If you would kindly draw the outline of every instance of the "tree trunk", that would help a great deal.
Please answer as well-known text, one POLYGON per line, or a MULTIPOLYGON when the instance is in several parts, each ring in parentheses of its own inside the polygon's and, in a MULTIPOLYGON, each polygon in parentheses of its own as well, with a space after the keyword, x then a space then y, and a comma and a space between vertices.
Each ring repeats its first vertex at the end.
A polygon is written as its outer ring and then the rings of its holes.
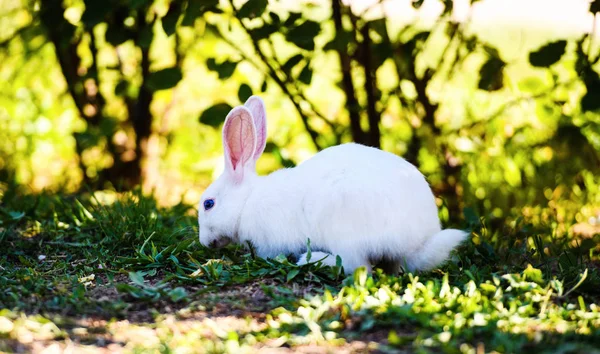
MULTIPOLYGON (((53 1, 41 1, 40 18, 49 39, 55 47, 56 56, 67 85, 68 91, 81 117, 85 119, 88 126, 96 127, 100 124, 105 103, 104 98, 99 90, 98 74, 95 54, 93 60, 92 72, 87 77, 88 82, 86 86, 86 76, 81 74, 81 60, 77 54, 77 50, 80 43, 80 38, 76 37, 75 27, 65 20, 63 15, 64 9, 61 2, 53 1)), ((86 148, 79 134, 75 132, 76 150, 83 179, 83 184, 90 186, 93 182, 86 173, 87 167, 83 162, 82 153, 86 148)), ((91 53, 96 54, 95 43, 91 34, 91 53)))
POLYGON ((135 134, 136 143, 135 154, 135 158, 132 162, 131 168, 127 173, 129 182, 137 185, 141 183, 144 177, 144 172, 142 166, 147 156, 148 150, 148 140, 151 134, 152 122, 152 117, 150 107, 153 97, 153 92, 146 87, 145 79, 150 75, 150 67, 149 48, 142 48, 141 68, 143 80, 139 91, 139 95, 136 103, 130 106, 131 109, 129 114, 135 134))
POLYGON ((366 143, 373 147, 380 148, 380 143, 381 137, 379 124, 380 122, 380 114, 376 108, 376 103, 379 98, 379 90, 377 86, 375 68, 373 68, 372 57, 372 51, 371 40, 369 30, 369 25, 367 22, 361 30, 361 33, 363 38, 362 47, 362 64, 365 74, 365 87, 367 99, 367 113, 369 125, 369 131, 367 132, 366 143))
MULTIPOLYGON (((347 52, 347 48, 339 48, 338 53, 342 75, 342 82, 346 98, 346 107, 349 111, 350 125, 353 140, 358 143, 365 143, 365 135, 361 127, 360 118, 360 110, 361 108, 356 97, 355 88, 352 79, 350 57, 347 52)), ((332 0, 332 7, 333 17, 336 34, 337 37, 344 32, 342 21, 341 0, 332 0)))
MULTIPOLYGON (((93 188, 104 187, 105 182, 110 182, 114 187, 120 190, 128 190, 140 184, 143 178, 142 163, 146 154, 146 145, 151 133, 152 118, 150 108, 153 97, 153 93, 142 83, 137 100, 128 103, 128 119, 132 126, 135 133, 135 158, 130 161, 123 161, 118 147, 113 144, 112 139, 113 132, 104 132, 99 130, 102 121, 106 119, 103 115, 105 100, 100 91, 99 69, 97 65, 97 49, 94 35, 91 30, 87 32, 91 39, 89 48, 92 54, 92 64, 88 69, 81 67, 81 60, 77 53, 78 47, 81 43, 81 36, 77 35, 76 28, 64 19, 62 2, 46 0, 41 2, 40 18, 47 31, 48 37, 55 47, 56 55, 70 94, 80 114, 86 121, 88 126, 85 134, 95 134, 106 139, 107 143, 107 151, 113 159, 113 166, 98 172, 97 178, 91 180, 86 172, 86 167, 81 158, 83 151, 90 147, 86 145, 82 133, 75 133, 76 149, 79 159, 79 164, 83 177, 83 184, 93 188)), ((150 65, 149 50, 147 46, 141 49, 141 68, 143 81, 150 73, 150 65)), ((142 32, 144 26, 152 26, 154 22, 146 23, 146 11, 138 8, 138 37, 142 32)))

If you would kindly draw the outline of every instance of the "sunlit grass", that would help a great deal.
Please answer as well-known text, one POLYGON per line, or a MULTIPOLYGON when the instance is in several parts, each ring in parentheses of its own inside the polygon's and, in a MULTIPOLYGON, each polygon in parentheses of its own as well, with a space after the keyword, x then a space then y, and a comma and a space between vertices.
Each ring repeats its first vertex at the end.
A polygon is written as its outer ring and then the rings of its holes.
POLYGON ((0 257, 0 350, 57 348, 141 351, 174 349, 196 351, 252 352, 260 348, 289 347, 298 349, 319 346, 340 350, 358 351, 367 349, 466 352, 484 351, 515 352, 569 348, 582 353, 592 348, 600 337, 598 250, 597 236, 581 243, 553 237, 550 227, 519 222, 493 227, 471 210, 466 210, 464 227, 472 230, 471 240, 454 254, 451 260, 439 270, 421 274, 384 275, 378 271, 371 275, 361 270, 345 279, 338 267, 329 268, 314 264, 299 267, 284 255, 270 260, 256 258, 243 248, 229 248, 217 252, 198 246, 196 219, 187 204, 163 209, 151 198, 136 192, 122 195, 97 193, 76 196, 26 195, 7 190, 0 206, 0 247, 7 250, 0 257), (37 225, 37 233, 28 236, 30 225, 37 225))

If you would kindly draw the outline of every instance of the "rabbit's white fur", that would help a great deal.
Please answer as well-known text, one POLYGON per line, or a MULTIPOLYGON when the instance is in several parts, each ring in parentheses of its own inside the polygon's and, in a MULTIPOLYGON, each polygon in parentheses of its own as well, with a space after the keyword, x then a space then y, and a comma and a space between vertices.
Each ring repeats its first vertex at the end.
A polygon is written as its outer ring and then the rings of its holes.
MULTIPOLYGON (((221 246, 230 240, 237 243, 251 243, 260 257, 274 257, 280 254, 298 254, 306 252, 308 238, 313 250, 340 256, 346 273, 350 273, 360 266, 365 266, 370 270, 371 263, 381 260, 391 262, 394 271, 405 263, 410 271, 431 269, 445 260, 452 249, 465 239, 468 234, 459 230, 441 230, 435 198, 423 175, 410 163, 398 156, 378 149, 352 143, 327 148, 295 168, 282 169, 263 177, 255 174, 255 163, 265 147, 266 129, 264 105, 260 98, 253 96, 241 107, 234 108, 227 117, 223 130, 225 157, 225 172, 203 193, 199 208, 200 242, 206 246, 221 246), (214 199, 215 206, 206 211, 203 204, 206 199, 214 199)), ((325 259, 335 264, 335 256, 325 259)), ((322 259, 313 256, 311 261, 322 259)))

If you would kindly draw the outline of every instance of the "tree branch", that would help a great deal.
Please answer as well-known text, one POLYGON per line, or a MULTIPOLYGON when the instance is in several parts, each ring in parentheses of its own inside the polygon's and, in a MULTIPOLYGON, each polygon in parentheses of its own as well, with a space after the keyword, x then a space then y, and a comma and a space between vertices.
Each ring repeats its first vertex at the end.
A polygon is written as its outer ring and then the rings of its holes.
MULTIPOLYGON (((345 51, 344 49, 339 49, 337 50, 340 61, 340 65, 342 73, 342 83, 346 97, 346 105, 349 112, 351 133, 352 131, 353 140, 358 143, 365 143, 365 134, 361 127, 360 120, 360 110, 361 108, 356 97, 354 84, 352 80, 351 63, 349 55, 345 51)), ((332 12, 335 29, 335 37, 344 32, 342 21, 342 17, 341 0, 332 0, 332 12)))
POLYGON ((362 48, 362 54, 361 58, 365 74, 365 87, 367 98, 367 112, 369 124, 369 130, 367 134, 368 138, 368 145, 379 148, 381 139, 379 126, 380 118, 380 112, 376 110, 377 94, 378 90, 375 73, 375 69, 372 64, 372 51, 371 40, 369 30, 369 24, 365 23, 361 29, 363 40, 361 44, 362 48))
MULTIPOLYGON (((450 37, 447 44, 442 52, 439 63, 438 64, 433 75, 436 75, 440 70, 446 62, 447 54, 449 50, 455 41, 455 39, 459 37, 459 26, 461 25, 450 23, 448 24, 453 27, 451 27, 451 32, 450 37)), ((460 42, 460 37, 459 40, 460 42)))
POLYGON ((555 91, 558 87, 567 86, 577 82, 579 78, 575 78, 564 82, 558 83, 547 89, 538 93, 532 95, 517 97, 507 102, 494 112, 485 118, 460 127, 455 130, 456 131, 463 129, 471 129, 480 124, 484 123, 488 123, 498 118, 508 109, 524 101, 533 100, 544 97, 550 94, 555 91))
POLYGON ((312 129, 308 123, 308 117, 305 116, 300 106, 283 81, 278 76, 274 68, 265 61, 266 57, 262 55, 264 65, 268 67, 266 69, 259 64, 232 42, 215 26, 216 32, 220 38, 236 51, 242 58, 274 81, 291 100, 302 121, 304 127, 308 133, 317 151, 322 149, 317 140, 318 134, 312 129))
POLYGON ((309 106, 314 115, 318 116, 328 126, 329 126, 333 133, 335 138, 336 144, 339 144, 340 138, 336 132, 335 125, 324 116, 314 105, 310 100, 308 100, 304 93, 296 81, 289 75, 282 70, 282 65, 277 58, 276 53, 273 42, 268 38, 266 39, 273 54, 272 58, 277 65, 277 71, 283 73, 285 77, 284 82, 293 86, 296 92, 296 95, 305 103, 309 106))
POLYGON ((11 36, 4 39, 0 41, 0 48, 4 48, 8 46, 12 40, 19 36, 21 36, 28 30, 34 27, 30 26, 32 25, 28 25, 20 28, 14 31, 11 36))
MULTIPOLYGON (((251 40, 252 44, 256 52, 267 68, 267 73, 277 84, 282 90, 291 100, 302 121, 302 122, 312 141, 317 150, 322 150, 323 148, 318 141, 318 133, 309 125, 308 118, 304 113, 299 102, 291 92, 285 83, 278 75, 276 70, 269 62, 267 58, 260 48, 257 41, 251 40)), ((241 19, 238 20, 245 32, 249 35, 250 31, 241 19)), ((234 5, 232 0, 228 0, 235 14, 237 14, 237 9, 234 5)))

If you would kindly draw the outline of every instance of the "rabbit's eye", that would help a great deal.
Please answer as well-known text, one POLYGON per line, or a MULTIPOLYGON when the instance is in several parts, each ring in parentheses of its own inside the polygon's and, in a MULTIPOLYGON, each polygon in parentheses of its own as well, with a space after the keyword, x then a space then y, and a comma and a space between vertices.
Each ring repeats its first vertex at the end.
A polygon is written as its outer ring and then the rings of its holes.
POLYGON ((204 201, 203 204, 205 211, 207 211, 213 208, 215 204, 215 203, 214 199, 208 199, 204 201))

